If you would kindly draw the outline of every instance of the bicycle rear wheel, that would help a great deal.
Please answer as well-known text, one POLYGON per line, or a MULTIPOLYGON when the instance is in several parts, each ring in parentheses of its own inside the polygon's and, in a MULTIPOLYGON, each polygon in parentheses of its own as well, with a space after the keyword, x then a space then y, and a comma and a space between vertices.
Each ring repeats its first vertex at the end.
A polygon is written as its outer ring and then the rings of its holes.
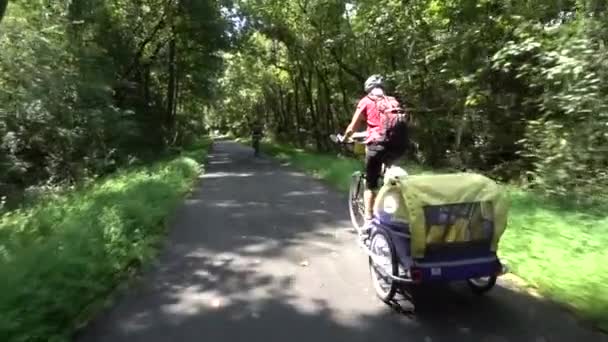
POLYGON ((365 178, 361 172, 357 171, 358 172, 353 173, 349 190, 349 209, 351 221, 353 226, 356 230, 358 234, 360 234, 365 222, 365 208, 364 204, 363 195, 365 188, 365 178))

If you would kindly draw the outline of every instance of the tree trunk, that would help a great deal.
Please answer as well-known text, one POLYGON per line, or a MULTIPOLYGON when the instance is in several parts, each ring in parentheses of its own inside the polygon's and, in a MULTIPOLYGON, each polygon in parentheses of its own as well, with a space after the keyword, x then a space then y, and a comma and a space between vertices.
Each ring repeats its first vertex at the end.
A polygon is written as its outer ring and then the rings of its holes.
POLYGON ((330 88, 328 84, 327 80, 323 75, 329 74, 329 70, 322 70, 323 72, 317 69, 319 81, 322 86, 320 89, 322 88, 325 101, 326 123, 326 133, 332 133, 336 128, 334 124, 334 112, 332 109, 331 97, 330 88))
POLYGON ((144 67, 144 99, 146 106, 146 108, 150 108, 151 99, 150 92, 150 66, 151 65, 147 64, 144 67))
POLYGON ((5 12, 8 4, 8 0, 0 0, 0 23, 1 23, 5 12))
MULTIPOLYGON (((311 123, 311 127, 313 131, 313 135, 317 149, 320 149, 320 142, 318 130, 318 122, 315 108, 315 104, 314 97, 312 91, 313 74, 309 69, 307 73, 308 83, 305 76, 301 77, 300 79, 302 83, 308 104, 308 107, 310 111, 311 123)), ((304 71, 301 65, 299 65, 300 69, 300 73, 303 75, 304 71)))
POLYGON ((286 132, 290 132, 292 129, 292 125, 293 127, 292 121, 288 114, 288 110, 286 109, 285 108, 285 98, 283 90, 281 85, 278 85, 278 111, 281 117, 286 130, 286 132))
POLYGON ((169 50, 168 71, 169 73, 167 91, 167 104, 165 118, 165 122, 166 138, 170 137, 173 131, 174 125, 174 113, 176 97, 176 40, 174 36, 170 41, 169 50))
POLYGON ((296 79, 296 76, 292 76, 292 82, 294 90, 294 105, 296 120, 296 134, 297 140, 299 147, 303 147, 302 134, 301 130, 302 130, 304 123, 302 120, 300 106, 299 85, 296 79))
POLYGON ((348 103, 348 99, 344 82, 343 72, 339 71, 338 70, 339 81, 341 90, 342 98, 343 115, 339 115, 338 119, 340 124, 347 121, 349 118, 349 114, 353 111, 350 107, 348 103), (344 121, 343 118, 347 118, 344 121))

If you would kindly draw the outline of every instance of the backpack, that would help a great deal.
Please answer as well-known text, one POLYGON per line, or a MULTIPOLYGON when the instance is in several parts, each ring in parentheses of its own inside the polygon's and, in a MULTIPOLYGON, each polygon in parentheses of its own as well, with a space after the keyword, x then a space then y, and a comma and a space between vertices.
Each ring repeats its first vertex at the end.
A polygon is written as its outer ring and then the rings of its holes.
POLYGON ((395 98, 390 96, 383 96, 375 99, 371 96, 370 99, 375 102, 379 114, 381 127, 381 142, 386 146, 391 149, 402 151, 406 149, 408 142, 408 116, 406 112, 395 98))

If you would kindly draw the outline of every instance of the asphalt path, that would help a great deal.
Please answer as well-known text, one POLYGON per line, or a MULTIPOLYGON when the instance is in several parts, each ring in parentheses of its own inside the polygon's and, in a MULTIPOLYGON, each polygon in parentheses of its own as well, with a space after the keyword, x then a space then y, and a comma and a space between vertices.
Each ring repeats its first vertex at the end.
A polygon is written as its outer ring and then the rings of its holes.
POLYGON ((199 186, 175 214, 167 241, 156 264, 143 274, 139 283, 127 291, 106 311, 75 337, 75 341, 139 342, 181 341, 204 342, 243 341, 307 341, 355 342, 360 341, 473 341, 496 342, 608 341, 607 337, 584 326, 569 313, 542 299, 519 290, 508 281, 503 281, 491 292, 484 296, 475 296, 463 285, 428 289, 421 296, 420 311, 414 314, 401 312, 382 303, 375 296, 371 287, 367 259, 355 244, 349 221, 345 195, 334 191, 316 180, 268 158, 254 158, 251 148, 227 141, 216 141, 199 186))

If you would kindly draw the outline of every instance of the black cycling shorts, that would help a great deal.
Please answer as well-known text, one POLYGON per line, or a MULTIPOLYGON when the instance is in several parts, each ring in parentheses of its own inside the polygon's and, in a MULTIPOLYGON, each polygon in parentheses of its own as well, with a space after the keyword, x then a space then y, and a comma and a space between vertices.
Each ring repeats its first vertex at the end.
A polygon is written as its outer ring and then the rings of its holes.
POLYGON ((402 156, 406 152, 399 149, 391 149, 382 144, 376 143, 371 143, 366 146, 366 164, 365 168, 366 176, 366 189, 374 191, 378 189, 379 178, 382 170, 382 163, 389 163, 393 162, 402 156))

